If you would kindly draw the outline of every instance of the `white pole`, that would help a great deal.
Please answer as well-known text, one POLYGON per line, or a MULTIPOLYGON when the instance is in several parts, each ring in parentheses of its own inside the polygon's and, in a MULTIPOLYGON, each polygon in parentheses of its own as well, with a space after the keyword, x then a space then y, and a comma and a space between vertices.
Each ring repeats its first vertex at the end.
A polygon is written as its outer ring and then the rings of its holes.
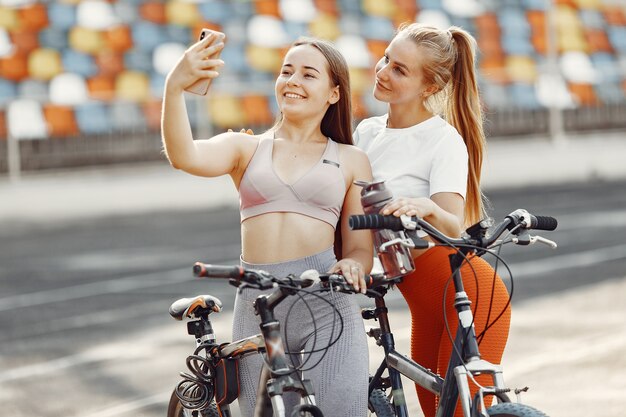
POLYGON ((21 160, 19 144, 18 140, 11 134, 9 129, 7 141, 7 159, 9 179, 11 182, 16 183, 20 181, 21 175, 21 160))
MULTIPOLYGON (((546 48, 547 70, 551 80, 559 80, 561 77, 558 65, 558 55, 556 33, 556 12, 554 0, 546 0, 546 19, 545 17, 546 26, 545 30, 546 34, 546 48)), ((553 143, 561 143, 565 141, 565 133, 563 127, 563 113, 556 100, 552 100, 549 106, 549 134, 553 143)))

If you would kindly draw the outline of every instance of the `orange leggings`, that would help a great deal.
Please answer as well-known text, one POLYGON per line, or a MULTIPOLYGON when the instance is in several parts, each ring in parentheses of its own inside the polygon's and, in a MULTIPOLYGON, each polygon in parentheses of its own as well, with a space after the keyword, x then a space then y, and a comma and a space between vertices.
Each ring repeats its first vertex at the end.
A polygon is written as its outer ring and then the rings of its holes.
MULTIPOLYGON (((443 305, 444 290, 451 275, 448 255, 452 253, 452 249, 441 247, 434 247, 415 259, 415 271, 406 277, 398 286, 409 307, 412 319, 411 340, 411 356, 417 363, 435 371, 444 377, 452 350, 452 345, 444 324, 443 305)), ((474 317, 475 330, 477 335, 484 331, 487 320, 492 323, 503 310, 508 300, 508 291, 498 275, 494 284, 494 269, 480 257, 471 257, 471 267, 465 262, 461 269, 465 290, 472 303, 471 307, 474 317), (476 281, 478 285, 478 302, 476 302, 476 281)), ((479 344, 482 359, 499 365, 508 338, 510 319, 510 305, 499 319, 485 334, 479 344)), ((454 305, 454 286, 451 279, 447 288, 445 305, 447 321, 453 338, 456 334, 458 318, 454 305)), ((425 417, 434 417, 438 400, 434 394, 416 385, 419 401, 425 417)), ((480 384, 492 385, 491 376, 486 375, 476 378, 480 384)), ((473 396, 478 388, 470 380, 470 388, 473 396)), ((462 416, 461 406, 457 406, 455 417, 462 416)))

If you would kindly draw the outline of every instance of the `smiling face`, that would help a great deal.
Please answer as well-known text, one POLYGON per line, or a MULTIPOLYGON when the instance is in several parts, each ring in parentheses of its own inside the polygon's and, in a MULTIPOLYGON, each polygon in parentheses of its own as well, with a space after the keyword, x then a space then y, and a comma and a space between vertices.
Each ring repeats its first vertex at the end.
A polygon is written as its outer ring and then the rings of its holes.
POLYGON ((336 103, 339 99, 339 88, 332 85, 329 73, 327 60, 318 49, 310 45, 305 44, 292 47, 285 56, 281 70, 275 85, 275 92, 279 108, 285 117, 308 118, 317 115, 321 119, 330 105, 336 103))
POLYGON ((429 84, 425 83, 422 69, 425 62, 425 49, 420 47, 412 40, 399 34, 391 42, 385 52, 385 56, 380 59, 375 68, 376 74, 374 93, 375 99, 392 104, 400 104, 409 103, 416 100, 422 103, 428 95, 432 94, 432 88, 429 84))

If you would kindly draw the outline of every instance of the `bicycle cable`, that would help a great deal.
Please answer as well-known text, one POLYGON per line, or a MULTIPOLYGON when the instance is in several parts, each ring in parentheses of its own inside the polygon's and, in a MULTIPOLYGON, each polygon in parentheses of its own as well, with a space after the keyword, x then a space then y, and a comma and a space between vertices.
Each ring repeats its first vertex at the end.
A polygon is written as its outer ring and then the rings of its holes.
MULTIPOLYGON (((321 289, 315 290, 304 289, 296 286, 278 282, 278 286, 288 289, 293 290, 298 299, 293 302, 288 309, 284 323, 285 331, 284 343, 286 350, 285 354, 288 356, 292 364, 291 369, 283 373, 277 373, 277 375, 286 375, 296 373, 301 380, 300 373, 308 371, 317 366, 323 359, 328 351, 334 344, 338 342, 343 331, 344 324, 340 312, 333 303, 317 293, 325 292, 321 289), (299 300, 302 302, 310 313, 313 330, 313 348, 308 350, 296 351, 292 352, 287 339, 289 318, 291 312, 299 300), (315 348, 317 341, 317 333, 318 329, 314 314, 309 304, 305 299, 305 295, 316 297, 329 305, 333 311, 333 317, 332 326, 329 343, 321 348, 315 348), (323 352, 319 359, 311 366, 305 367, 313 354, 318 352, 323 352), (302 355, 307 357, 301 364, 296 366, 293 361, 293 355, 302 355), (339 328, 337 336, 335 338, 337 319, 339 319, 339 328)), ((267 360, 263 356, 263 360, 268 367, 267 360)))
POLYGON ((210 360, 206 356, 201 356, 200 352, 215 348, 214 345, 206 344, 201 344, 195 349, 193 355, 187 356, 186 363, 190 373, 180 372, 180 376, 184 379, 176 385, 175 392, 182 406, 187 409, 203 409, 208 407, 214 396, 214 367, 210 360))

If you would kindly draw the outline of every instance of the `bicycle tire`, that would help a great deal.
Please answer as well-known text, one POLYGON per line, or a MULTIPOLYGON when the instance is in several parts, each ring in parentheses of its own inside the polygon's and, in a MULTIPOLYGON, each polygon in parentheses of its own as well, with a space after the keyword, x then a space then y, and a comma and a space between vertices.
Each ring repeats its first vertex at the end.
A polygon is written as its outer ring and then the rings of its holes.
POLYGON ((393 407, 385 393, 380 389, 374 389, 371 393, 369 397, 368 402, 369 409, 375 416, 380 417, 395 417, 395 412, 393 407))
MULTIPOLYGON (((180 402, 179 398, 176 396, 176 392, 174 391, 171 396, 169 401, 168 408, 167 417, 186 417, 184 413, 185 409, 180 402)), ((206 409, 192 412, 194 417, 220 417, 216 404, 213 400, 206 409)))
POLYGON ((524 404, 518 403, 499 403, 487 409, 487 414, 491 417, 548 417, 546 414, 530 406, 524 404))

